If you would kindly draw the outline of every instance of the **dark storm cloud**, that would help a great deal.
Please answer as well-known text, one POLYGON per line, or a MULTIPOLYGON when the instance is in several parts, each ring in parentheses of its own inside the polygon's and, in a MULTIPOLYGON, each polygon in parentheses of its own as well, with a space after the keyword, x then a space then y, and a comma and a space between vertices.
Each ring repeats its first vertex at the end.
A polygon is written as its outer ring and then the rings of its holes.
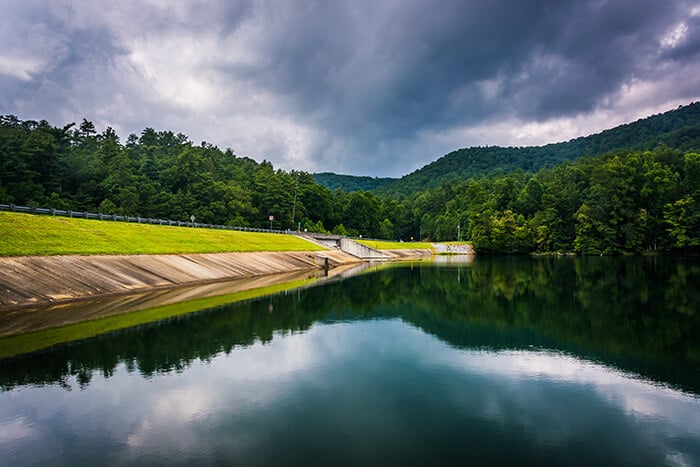
POLYGON ((592 109, 601 98, 615 92, 630 76, 645 77, 656 70, 659 35, 683 17, 683 5, 649 0, 594 2, 572 1, 550 1, 528 2, 501 0, 486 2, 417 2, 401 5, 367 24, 349 24, 351 17, 331 3, 303 12, 303 18, 295 17, 296 11, 287 12, 289 19, 280 30, 270 32, 272 39, 264 50, 273 64, 266 82, 284 92, 296 94, 299 108, 307 112, 328 106, 324 115, 340 121, 349 109, 349 123, 366 118, 379 118, 390 135, 398 124, 398 135, 408 128, 457 123, 505 112, 540 119, 592 109), (472 90, 480 80, 500 80, 499 106, 487 105, 472 90), (462 97, 469 107, 460 112, 452 106, 453 99, 462 97))
MULTIPOLYGON (((107 71, 113 64, 113 58, 123 53, 114 43, 109 31, 103 27, 87 28, 72 24, 66 24, 61 16, 40 2, 22 2, 21 14, 16 17, 5 17, 4 38, 12 35, 11 41, 3 41, 0 57, 7 57, 10 64, 17 73, 0 68, 0 113, 17 113, 23 118, 48 119, 55 124, 63 124, 77 114, 97 116, 100 106, 113 99, 119 83, 113 82, 107 71), (25 74, 21 73, 24 63, 28 63, 25 74)), ((61 13, 70 14, 68 9, 60 8, 61 13)))
MULTIPOLYGON (((293 98, 300 117, 309 119, 345 139, 347 134, 365 143, 351 144, 363 154, 378 154, 379 144, 404 139, 419 131, 476 123, 506 117, 540 122, 559 117, 588 113, 612 101, 625 83, 653 78, 666 57, 658 50, 661 37, 679 22, 689 18, 690 5, 680 2, 659 2, 655 0, 615 1, 544 1, 526 2, 504 0, 488 2, 410 2, 388 8, 321 2, 307 8, 287 7, 261 47, 268 60, 256 76, 269 88, 293 98), (366 13, 353 15, 353 9, 366 13)), ((678 50, 671 61, 680 62, 692 55, 678 50)), ((396 154, 379 154, 382 163, 389 163, 396 154)), ((695 19, 688 26, 696 32, 695 19)))
POLYGON ((35 118, 96 118, 128 132, 138 132, 145 126, 173 129, 290 168, 384 175, 401 175, 455 148, 476 144, 513 144, 568 139, 572 132, 599 130, 618 122, 610 113, 637 118, 700 97, 700 4, 681 0, 600 0, 386 1, 305 1, 171 2, 151 1, 96 5, 90 2, 10 2, 2 35, 5 50, 0 49, 0 112, 35 118))

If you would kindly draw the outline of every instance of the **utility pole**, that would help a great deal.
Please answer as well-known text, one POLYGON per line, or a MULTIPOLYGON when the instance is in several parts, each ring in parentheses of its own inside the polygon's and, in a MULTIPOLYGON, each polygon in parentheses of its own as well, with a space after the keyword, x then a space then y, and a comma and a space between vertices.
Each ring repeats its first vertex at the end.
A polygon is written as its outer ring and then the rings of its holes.
POLYGON ((293 203, 292 220, 292 225, 294 225, 295 219, 296 204, 297 200, 298 182, 298 174, 299 173, 295 172, 295 180, 294 199, 293 203))

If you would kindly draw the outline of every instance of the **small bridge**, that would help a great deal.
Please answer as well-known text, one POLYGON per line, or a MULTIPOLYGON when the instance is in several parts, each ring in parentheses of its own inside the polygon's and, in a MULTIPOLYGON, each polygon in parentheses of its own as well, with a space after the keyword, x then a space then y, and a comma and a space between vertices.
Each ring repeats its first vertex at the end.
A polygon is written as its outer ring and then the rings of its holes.
POLYGON ((333 248, 338 249, 353 256, 363 259, 380 260, 390 260, 392 256, 378 250, 369 247, 344 236, 330 234, 312 233, 306 233, 301 236, 327 248, 333 248))

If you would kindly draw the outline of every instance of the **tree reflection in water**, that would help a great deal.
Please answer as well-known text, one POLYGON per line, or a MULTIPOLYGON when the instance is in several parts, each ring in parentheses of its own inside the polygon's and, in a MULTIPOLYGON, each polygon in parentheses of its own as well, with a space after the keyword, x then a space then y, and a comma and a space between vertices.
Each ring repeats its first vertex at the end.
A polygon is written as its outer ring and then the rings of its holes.
POLYGON ((700 392, 700 315, 700 261, 662 257, 621 258, 593 257, 478 257, 469 263, 451 262, 436 264, 428 262, 398 263, 334 283, 223 306, 188 315, 128 329, 26 355, 0 360, 0 384, 4 391, 24 384, 65 384, 73 375, 81 386, 88 386, 94 371, 109 377, 121 363, 147 377, 160 373, 183 370, 196 360, 207 361, 215 356, 256 342, 269 343, 276 335, 307 331, 316 322, 348 321, 397 317, 458 348, 492 350, 546 348, 594 360, 696 394, 700 392))

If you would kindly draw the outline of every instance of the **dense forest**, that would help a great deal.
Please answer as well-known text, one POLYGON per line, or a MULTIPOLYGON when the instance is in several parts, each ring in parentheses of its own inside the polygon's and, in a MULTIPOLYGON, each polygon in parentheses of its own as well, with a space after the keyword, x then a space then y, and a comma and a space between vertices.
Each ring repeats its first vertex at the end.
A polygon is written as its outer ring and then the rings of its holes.
MULTIPOLYGON (((700 155, 696 154, 698 133, 687 131, 689 109, 698 114, 698 103, 650 119, 663 135, 684 134, 673 146, 658 144, 650 150, 640 149, 630 133, 637 123, 629 125, 621 141, 631 147, 542 169, 535 149, 521 148, 521 157, 531 163, 531 170, 496 172, 441 184, 407 195, 392 197, 368 191, 334 191, 317 183, 311 173, 276 170, 269 161, 258 162, 206 143, 194 144, 184 135, 148 128, 122 141, 111 127, 99 133, 89 120, 56 128, 46 121, 23 121, 13 116, 0 116, 0 203, 5 203, 178 220, 195 215, 199 222, 243 226, 270 227, 270 215, 275 229, 303 229, 394 240, 471 240, 478 252, 509 253, 572 251, 584 254, 612 254, 654 251, 697 254, 700 249, 700 155)), ((637 141, 660 140, 649 132, 642 132, 637 141)), ((493 160, 494 170, 500 166, 497 158, 493 160)))
POLYGON ((344 175, 328 172, 314 173, 313 176, 317 183, 332 190, 340 189, 346 192, 363 191, 376 191, 398 180, 394 178, 387 178, 363 176, 344 175))
POLYGON ((700 155, 660 147, 653 151, 623 151, 567 163, 533 175, 522 173, 474 179, 455 184, 447 183, 420 193, 412 202, 415 210, 420 213, 424 235, 438 239, 454 238, 458 224, 465 239, 470 239, 479 252, 507 253, 573 251, 585 254, 618 254, 626 252, 662 251, 697 252, 700 245, 700 213, 697 202, 700 192, 700 155))

